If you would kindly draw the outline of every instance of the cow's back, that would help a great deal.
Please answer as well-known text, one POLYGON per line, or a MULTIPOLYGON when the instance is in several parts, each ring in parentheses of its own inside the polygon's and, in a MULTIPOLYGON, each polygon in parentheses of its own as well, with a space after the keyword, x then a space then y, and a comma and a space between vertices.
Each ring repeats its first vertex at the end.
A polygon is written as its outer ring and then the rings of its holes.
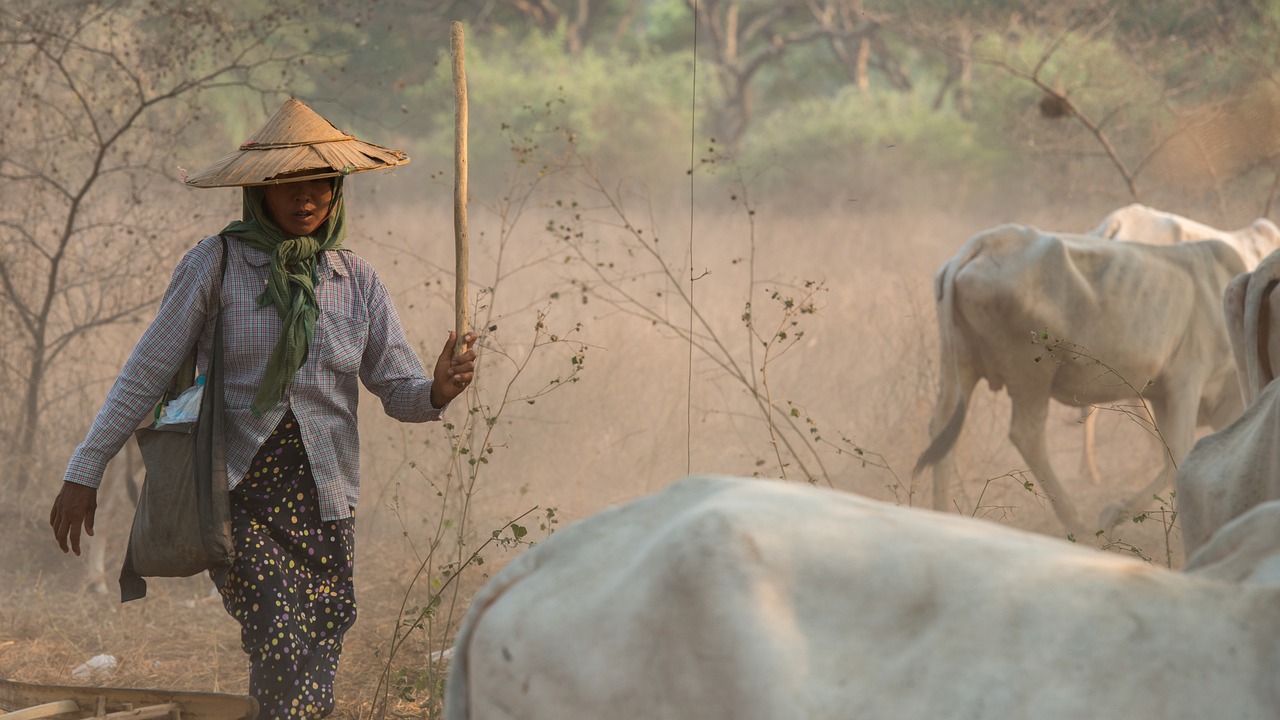
POLYGON ((1038 384, 1037 376, 1052 375, 1052 397, 1068 404, 1107 402, 1131 395, 1148 381, 1157 381, 1178 363, 1200 370, 1233 393, 1235 367, 1221 311, 1221 295, 1230 279, 1244 268, 1237 254, 1223 243, 1212 241, 1163 245, 1107 241, 1088 235, 1050 234, 1019 226, 1003 226, 975 238, 982 245, 954 274, 956 316, 972 346, 985 354, 980 363, 994 388, 1020 380, 1038 384), (1125 388, 1113 378, 1099 383, 1099 362, 1133 386, 1125 388))
POLYGON ((1110 213, 1088 234, 1099 237, 1153 244, 1166 244, 1212 240, 1222 241, 1238 253, 1247 269, 1252 270, 1261 260, 1280 246, 1280 231, 1273 222, 1266 218, 1257 218, 1248 226, 1234 231, 1222 230, 1177 214, 1166 212, 1137 203, 1133 203, 1110 213))

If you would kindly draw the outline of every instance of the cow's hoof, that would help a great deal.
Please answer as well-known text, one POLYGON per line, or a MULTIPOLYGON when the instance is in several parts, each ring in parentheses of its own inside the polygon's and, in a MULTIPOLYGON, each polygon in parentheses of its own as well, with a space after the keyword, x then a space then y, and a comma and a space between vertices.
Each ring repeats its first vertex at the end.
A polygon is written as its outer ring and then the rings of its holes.
POLYGON ((1102 530, 1107 531, 1111 530, 1129 517, 1131 513, 1125 504, 1121 502, 1116 502, 1106 507, 1102 512, 1099 518, 1099 525, 1102 530))

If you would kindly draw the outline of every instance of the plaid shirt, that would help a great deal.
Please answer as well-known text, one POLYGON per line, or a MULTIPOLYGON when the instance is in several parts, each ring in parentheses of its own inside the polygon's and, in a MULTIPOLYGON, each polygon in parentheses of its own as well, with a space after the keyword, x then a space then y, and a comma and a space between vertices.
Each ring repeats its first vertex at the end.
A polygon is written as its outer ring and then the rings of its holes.
MULTIPOLYGON (((359 495, 358 379, 381 400, 386 413, 400 422, 439 421, 444 408, 434 408, 430 399, 431 381, 407 340, 387 290, 367 261, 346 250, 325 251, 317 263, 316 295, 320 311, 308 356, 282 400, 259 418, 249 409, 282 324, 274 305, 258 309, 256 299, 266 285, 270 256, 228 237, 229 258, 223 287, 226 448, 229 487, 235 488, 247 471, 254 455, 290 407, 297 417, 319 495, 323 520, 350 518, 359 495)), ((141 338, 112 387, 87 436, 72 455, 64 480, 94 487, 100 485, 107 463, 150 415, 193 345, 198 342, 198 368, 205 371, 215 323, 205 321, 221 259, 221 243, 216 235, 202 240, 179 261, 154 319, 141 338)))

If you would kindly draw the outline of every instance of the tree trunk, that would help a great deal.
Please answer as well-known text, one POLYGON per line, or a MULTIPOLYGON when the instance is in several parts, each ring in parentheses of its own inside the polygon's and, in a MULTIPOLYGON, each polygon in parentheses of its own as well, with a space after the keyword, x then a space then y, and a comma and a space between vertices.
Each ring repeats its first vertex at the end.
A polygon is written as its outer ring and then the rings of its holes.
POLYGON ((44 373, 43 346, 37 346, 32 348, 32 355, 20 417, 20 428, 17 434, 15 474, 16 488, 19 493, 25 490, 35 473, 40 420, 40 390, 42 386, 44 373))

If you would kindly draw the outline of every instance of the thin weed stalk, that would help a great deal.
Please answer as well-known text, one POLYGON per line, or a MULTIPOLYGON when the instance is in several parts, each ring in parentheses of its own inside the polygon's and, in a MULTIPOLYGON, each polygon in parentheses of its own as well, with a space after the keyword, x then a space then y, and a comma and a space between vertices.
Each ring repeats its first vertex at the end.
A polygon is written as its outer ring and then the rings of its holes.
MULTIPOLYGON (((734 197, 746 213, 748 224, 748 298, 741 316, 747 335, 746 362, 742 362, 701 307, 696 304, 682 279, 684 272, 668 261, 654 232, 647 233, 632 220, 628 200, 633 196, 621 184, 611 190, 588 164, 580 158, 573 177, 599 204, 590 207, 576 200, 560 202, 563 217, 547 227, 567 247, 591 280, 578 280, 581 294, 602 300, 623 313, 673 333, 747 391, 748 396, 765 424, 779 474, 786 479, 789 467, 794 465, 806 481, 833 484, 831 474, 821 453, 797 415, 783 407, 769 383, 768 368, 805 336, 799 320, 820 310, 819 300, 827 290, 822 282, 806 281, 790 291, 779 285, 764 288, 769 300, 777 305, 778 315, 766 331, 751 299, 763 283, 754 276, 754 250, 756 243, 756 212, 743 186, 734 197), (672 319, 673 314, 627 286, 638 281, 656 279, 661 285, 664 302, 673 297, 681 312, 686 311, 693 325, 687 326, 672 319), (607 259, 607 248, 587 230, 592 225, 621 233, 619 249, 628 260, 641 260, 638 271, 631 262, 624 269, 607 259)), ((708 273, 689 272, 692 284, 703 280, 708 273)), ((658 225, 649 206, 649 227, 658 225)))
MULTIPOLYGON (((498 327, 498 291, 518 274, 548 262, 550 251, 534 252, 510 268, 506 263, 512 249, 512 237, 540 185, 557 171, 555 163, 534 164, 538 147, 534 137, 510 138, 515 161, 507 193, 495 202, 482 205, 496 216, 499 229, 492 254, 493 274, 491 283, 478 291, 472 315, 481 335, 481 351, 474 384, 466 393, 467 412, 460 424, 444 423, 451 440, 446 473, 440 485, 428 481, 437 491, 439 511, 424 555, 408 540, 418 563, 401 599, 398 619, 387 645, 370 718, 386 718, 393 698, 418 704, 427 717, 439 717, 447 660, 445 648, 429 654, 425 667, 415 661, 397 671, 396 662, 410 638, 422 632, 427 642, 447 644, 465 609, 460 579, 466 571, 484 564, 484 552, 497 545, 510 550, 533 544, 522 521, 541 510, 540 528, 549 535, 557 521, 556 508, 536 505, 505 521, 480 540, 474 526, 475 498, 491 456, 501 444, 495 436, 504 411, 514 405, 531 404, 549 393, 579 381, 588 345, 575 339, 582 329, 579 323, 560 335, 549 327, 550 304, 533 309, 532 341, 522 353, 504 347, 498 327), (533 360, 559 348, 567 348, 568 370, 554 371, 531 391, 518 389, 520 380, 527 382, 533 360), (497 400, 488 401, 489 390, 481 378, 499 377, 495 373, 507 375, 497 400), (454 542, 450 557, 443 562, 437 561, 446 537, 454 542), (427 595, 421 603, 414 604, 412 597, 425 583, 427 595)), ((513 310, 514 317, 529 312, 530 306, 513 310)), ((406 539, 411 537, 397 512, 406 539)))

